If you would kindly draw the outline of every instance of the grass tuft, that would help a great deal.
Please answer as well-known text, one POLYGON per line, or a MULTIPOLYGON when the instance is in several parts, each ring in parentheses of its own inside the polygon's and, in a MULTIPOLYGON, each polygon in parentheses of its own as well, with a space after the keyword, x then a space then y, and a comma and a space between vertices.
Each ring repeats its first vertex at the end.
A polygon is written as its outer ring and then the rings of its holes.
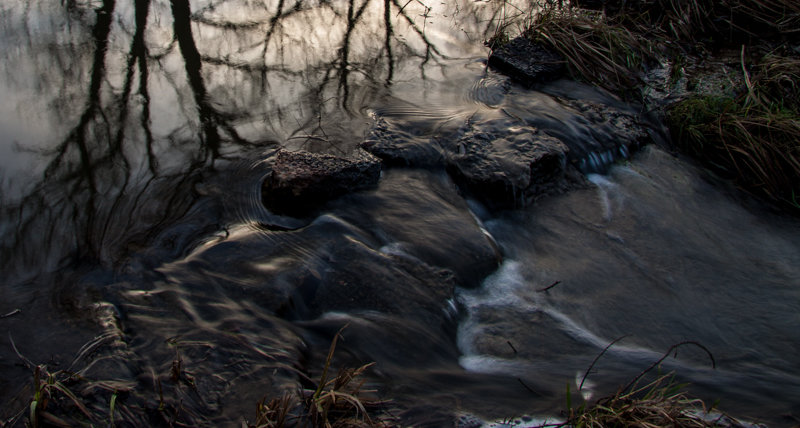
POLYGON ((668 124, 676 142, 683 150, 699 159, 717 171, 734 180, 740 187, 778 202, 788 208, 798 209, 794 195, 800 193, 800 116, 795 108, 787 108, 784 103, 764 102, 760 95, 751 93, 737 99, 724 97, 702 96, 691 97, 672 106, 667 113, 668 124))
MULTIPOLYGON (((719 422, 708 417, 712 409, 707 407, 702 400, 689 397, 686 391, 687 383, 676 383, 674 374, 660 375, 650 382, 642 386, 640 382, 644 376, 660 366, 662 362, 672 354, 676 356, 679 348, 690 345, 698 348, 706 353, 710 360, 712 368, 716 366, 715 358, 705 346, 695 341, 684 341, 672 345, 661 357, 635 377, 627 384, 619 388, 615 394, 600 399, 589 407, 585 401, 577 408, 572 407, 570 388, 567 385, 567 421, 554 426, 587 427, 638 427, 655 428, 660 427, 693 428, 722 426, 719 422)), ((625 337, 625 335, 609 343, 593 361, 587 370, 579 386, 580 390, 586 377, 591 369, 610 347, 625 337)))
POLYGON ((602 8, 603 12, 611 16, 626 18, 627 24, 644 25, 658 28, 671 40, 687 43, 701 42, 713 44, 722 44, 732 41, 737 43, 771 37, 797 38, 800 34, 800 3, 793 0, 614 0, 601 1, 572 0, 570 5, 591 8, 602 8))
POLYGON ((285 394, 279 398, 273 398, 267 403, 265 398, 258 402, 256 408, 256 416, 254 424, 249 424, 248 427, 254 428, 269 427, 267 428, 280 427, 286 427, 291 417, 290 412, 296 405, 296 400, 291 394, 285 394))
POLYGON ((567 424, 574 427, 609 427, 622 426, 700 428, 718 426, 713 421, 709 421, 700 416, 709 412, 702 400, 689 398, 684 389, 686 385, 675 382, 673 375, 663 375, 648 384, 627 392, 621 389, 615 394, 602 399, 590 407, 571 408, 567 424))
POLYGON ((250 428, 279 428, 289 426, 305 426, 317 428, 365 428, 390 426, 385 418, 374 416, 387 402, 372 397, 376 391, 364 389, 365 380, 361 377, 374 363, 365 364, 357 368, 342 368, 335 377, 329 379, 328 375, 338 340, 346 325, 336 335, 332 341, 317 387, 313 390, 305 389, 296 394, 285 394, 278 398, 263 399, 257 404, 255 423, 246 425, 250 428))
POLYGON ((625 94, 640 87, 642 83, 640 76, 649 64, 654 63, 657 57, 654 46, 647 38, 643 38, 607 15, 589 10, 552 6, 543 8, 530 22, 524 34, 530 39, 545 46, 558 53, 566 60, 568 68, 573 77, 598 85, 616 93, 625 94))
POLYGON ((14 421, 27 412, 26 425, 35 428, 41 426, 56 426, 63 427, 73 426, 70 422, 56 414, 68 414, 76 409, 89 421, 93 420, 93 416, 82 400, 75 395, 68 385, 80 379, 74 374, 61 370, 53 372, 49 371, 46 365, 40 364, 33 367, 33 375, 32 394, 27 408, 11 420, 14 421))
POLYGON ((674 64, 670 74, 673 83, 681 76, 685 57, 692 52, 710 53, 710 49, 741 50, 740 61, 745 88, 726 96, 697 93, 669 107, 666 118, 674 140, 679 147, 735 182, 741 188, 800 213, 800 66, 800 58, 794 46, 800 41, 800 2, 789 0, 573 0, 566 4, 559 2, 545 2, 531 19, 524 34, 534 41, 558 53, 564 58, 573 77, 601 87, 625 98, 646 101, 647 86, 642 78, 650 67, 666 62, 674 64), (752 42, 757 44, 751 49, 746 46, 752 42), (755 53, 745 56, 746 49, 755 53))

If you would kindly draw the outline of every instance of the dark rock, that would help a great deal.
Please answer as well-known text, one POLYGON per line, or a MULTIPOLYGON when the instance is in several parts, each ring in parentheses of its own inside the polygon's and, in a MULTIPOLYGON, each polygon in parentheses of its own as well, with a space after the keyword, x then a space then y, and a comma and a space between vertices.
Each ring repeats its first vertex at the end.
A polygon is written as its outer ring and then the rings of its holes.
POLYGON ((534 43, 523 35, 515 38, 501 47, 493 51, 489 57, 489 65, 495 69, 528 86, 538 82, 550 80, 561 77, 565 70, 565 62, 559 55, 538 44, 534 43))
POLYGON ((332 257, 326 261, 329 267, 323 274, 320 282, 308 304, 315 318, 327 312, 344 312, 375 311, 383 314, 400 316, 404 318, 418 320, 429 326, 437 325, 442 326, 450 322, 444 309, 447 301, 453 297, 455 284, 452 273, 445 269, 434 268, 403 257, 381 253, 368 248, 362 244, 351 241, 342 241, 333 251, 332 257))
POLYGON ((582 84, 565 80, 549 83, 543 90, 553 97, 548 99, 541 99, 534 103, 517 103, 506 106, 504 110, 510 117, 518 118, 526 126, 535 128, 540 132, 558 139, 570 149, 567 156, 568 163, 584 173, 603 172, 613 163, 622 159, 627 159, 641 147, 651 142, 657 131, 646 115, 641 114, 638 108, 609 98, 607 93, 591 90, 582 84), (579 95, 579 98, 570 98, 570 93, 579 95))
POLYGON ((448 171, 460 185, 490 206, 496 208, 507 208, 520 207, 542 195, 556 191, 564 185, 566 161, 568 149, 560 140, 540 132, 535 128, 517 125, 503 120, 493 120, 487 123, 472 126, 451 148, 448 160, 448 171))
POLYGON ((479 287, 486 276, 495 271, 502 260, 502 255, 494 242, 481 228, 454 183, 444 172, 405 168, 388 170, 382 178, 377 191, 351 195, 336 202, 335 213, 348 221, 359 225, 383 244, 387 252, 417 259, 427 265, 445 269, 452 272, 459 286, 469 288, 479 287), (424 207, 423 216, 418 207, 424 207))
POLYGON ((590 132, 592 138, 583 138, 579 140, 565 138, 561 138, 570 149, 569 160, 585 173, 596 172, 603 172, 613 163, 622 159, 627 159, 641 147, 652 141, 651 136, 636 115, 608 106, 586 101, 572 100, 568 104, 579 112, 579 116, 586 127, 590 132))
POLYGON ((301 151, 293 152, 282 150, 276 155, 271 174, 264 181, 262 187, 262 201, 267 208, 276 213, 292 215, 304 215, 329 200, 351 192, 375 186, 379 180, 381 168, 379 159, 362 150, 357 150, 353 157, 345 158, 324 154, 319 154, 301 151))
POLYGON ((441 148, 428 138, 416 136, 392 126, 384 118, 379 118, 366 138, 359 147, 380 158, 386 165, 397 166, 427 167, 443 164, 444 159, 441 148))
POLYGON ((476 307, 470 310, 471 323, 481 326, 479 334, 473 335, 469 346, 472 354, 484 355, 507 359, 518 357, 527 359, 542 358, 554 347, 563 346, 566 355, 584 355, 590 353, 591 345, 579 340, 574 336, 557 327, 558 319, 548 312, 534 309, 523 305, 502 305, 502 311, 495 305, 489 304, 484 306, 476 307), (514 348, 508 346, 509 338, 514 338, 514 348), (548 331, 544 335, 541 331, 548 331))

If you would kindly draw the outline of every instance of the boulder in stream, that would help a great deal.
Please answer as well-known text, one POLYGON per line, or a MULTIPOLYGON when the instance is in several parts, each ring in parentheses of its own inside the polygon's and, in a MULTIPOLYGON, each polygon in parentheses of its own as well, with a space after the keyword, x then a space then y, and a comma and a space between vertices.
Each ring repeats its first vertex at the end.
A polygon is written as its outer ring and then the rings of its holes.
POLYGON ((478 288, 485 277, 495 271, 502 261, 502 253, 490 235, 486 233, 451 179, 443 170, 433 171, 422 169, 399 168, 386 170, 376 191, 349 195, 331 204, 337 216, 346 221, 357 225, 374 238, 384 253, 417 260, 422 264, 452 272, 456 285, 466 288, 478 288))
POLYGON ((381 166, 379 159, 363 150, 357 149, 353 156, 346 158, 325 154, 312 153, 303 151, 291 151, 281 150, 275 156, 271 172, 262 184, 262 201, 267 208, 276 213, 292 215, 304 215, 328 200, 355 191, 375 186, 380 178, 381 166))
POLYGON ((568 147, 559 140, 541 132, 534 128, 511 123, 504 120, 493 120, 479 124, 474 124, 451 146, 448 161, 448 171, 457 183, 489 206, 496 208, 513 208, 522 206, 542 195, 559 191, 565 186, 568 147))

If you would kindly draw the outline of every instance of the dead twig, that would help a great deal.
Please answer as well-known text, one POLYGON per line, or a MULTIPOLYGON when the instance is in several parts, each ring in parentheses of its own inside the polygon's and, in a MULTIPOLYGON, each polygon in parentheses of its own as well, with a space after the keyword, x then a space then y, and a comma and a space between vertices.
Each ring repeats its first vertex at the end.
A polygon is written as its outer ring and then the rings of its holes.
POLYGON ((548 286, 547 287, 536 290, 538 292, 545 292, 553 288, 561 283, 561 281, 555 281, 555 282, 548 286))
POLYGON ((522 379, 518 377, 517 379, 520 384, 524 387, 530 392, 535 395, 541 397, 544 395, 536 391, 527 385, 522 379))
POLYGON ((35 365, 28 359, 21 354, 16 345, 10 332, 9 333, 9 339, 11 343, 12 347, 12 348, 16 354, 22 361, 27 369, 32 369, 35 365))
POLYGON ((664 355, 632 379, 621 391, 624 392, 628 390, 636 384, 642 377, 660 364, 675 350, 675 356, 677 356, 677 350, 680 346, 689 345, 694 345, 705 351, 711 360, 712 368, 716 368, 715 360, 712 353, 703 345, 695 341, 685 341, 678 343, 671 346, 664 355))
POLYGON ((21 311, 20 309, 14 309, 14 310, 6 314, 2 315, 0 315, 0 319, 10 317, 18 314, 22 312, 21 311))
POLYGON ((628 337, 630 335, 624 335, 615 339, 606 346, 594 359, 587 369, 583 376, 579 385, 579 391, 582 390, 583 385, 591 370, 597 362, 608 350, 612 346, 616 343, 624 338, 628 337))

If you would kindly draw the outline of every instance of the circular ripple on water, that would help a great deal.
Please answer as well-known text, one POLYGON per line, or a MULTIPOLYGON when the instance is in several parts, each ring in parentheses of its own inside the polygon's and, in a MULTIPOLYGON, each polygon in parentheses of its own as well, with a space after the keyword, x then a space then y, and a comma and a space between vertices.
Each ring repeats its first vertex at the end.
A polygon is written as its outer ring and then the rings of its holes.
POLYGON ((284 230, 292 230, 305 226, 307 222, 300 219, 278 215, 271 212, 262 204, 262 186, 264 179, 272 173, 271 160, 279 148, 270 148, 262 153, 233 163, 226 168, 217 175, 203 184, 197 191, 219 200, 223 210, 223 221, 230 225, 250 225, 257 229, 284 230))
POLYGON ((504 101, 510 86, 510 82, 506 77, 487 71, 484 76, 479 79, 475 80, 465 95, 466 100, 478 104, 494 108, 498 106, 504 101))

